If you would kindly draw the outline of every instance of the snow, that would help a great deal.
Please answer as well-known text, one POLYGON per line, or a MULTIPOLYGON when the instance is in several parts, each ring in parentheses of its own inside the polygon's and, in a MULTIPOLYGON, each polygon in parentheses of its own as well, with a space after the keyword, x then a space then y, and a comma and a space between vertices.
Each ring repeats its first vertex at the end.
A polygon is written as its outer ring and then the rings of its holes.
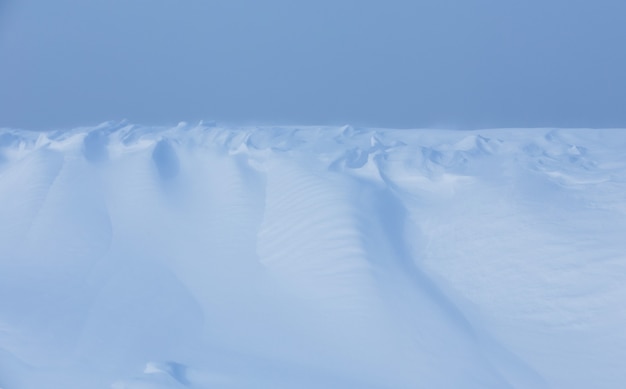
POLYGON ((530 387, 613 388, 626 386, 626 183, 625 130, 574 129, 404 130, 339 127, 233 127, 182 123, 172 129, 110 122, 95 127, 43 133, 0 129, 0 388, 411 388, 526 388, 530 387))

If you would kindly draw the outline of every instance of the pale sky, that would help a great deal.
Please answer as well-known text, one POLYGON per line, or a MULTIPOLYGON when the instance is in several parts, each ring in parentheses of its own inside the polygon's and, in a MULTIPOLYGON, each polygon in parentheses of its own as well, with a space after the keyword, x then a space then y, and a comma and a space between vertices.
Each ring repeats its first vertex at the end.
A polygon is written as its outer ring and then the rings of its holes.
POLYGON ((423 0, 89 0, 0 0, 0 126, 36 129, 61 128, 124 119, 146 124, 165 124, 204 119, 232 123, 287 124, 345 124, 392 127, 448 127, 452 128, 557 126, 562 127, 626 127, 626 2, 622 0, 423 0))

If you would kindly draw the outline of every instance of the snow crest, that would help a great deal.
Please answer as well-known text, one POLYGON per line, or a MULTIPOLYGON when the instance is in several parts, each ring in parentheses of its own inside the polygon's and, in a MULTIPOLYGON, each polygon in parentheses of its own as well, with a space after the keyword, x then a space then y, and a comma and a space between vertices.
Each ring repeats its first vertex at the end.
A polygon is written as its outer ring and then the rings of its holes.
POLYGON ((626 309, 626 196, 626 132, 619 130, 520 129, 467 131, 371 129, 348 127, 227 127, 182 123, 172 129, 140 126, 122 122, 52 133, 0 129, 0 387, 4 389, 46 387, 81 388, 390 388, 617 387, 626 382, 626 309))

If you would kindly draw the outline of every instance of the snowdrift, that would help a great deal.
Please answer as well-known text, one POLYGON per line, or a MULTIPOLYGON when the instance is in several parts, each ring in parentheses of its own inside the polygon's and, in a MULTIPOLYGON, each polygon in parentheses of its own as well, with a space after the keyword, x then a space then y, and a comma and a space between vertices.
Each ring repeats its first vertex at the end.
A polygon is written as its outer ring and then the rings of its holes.
POLYGON ((45 133, 0 129, 0 389, 39 388, 533 388, 613 388, 626 386, 626 131, 522 129, 467 131, 369 129, 346 127, 263 127, 225 128, 205 124, 158 128, 108 122, 97 127, 45 133))

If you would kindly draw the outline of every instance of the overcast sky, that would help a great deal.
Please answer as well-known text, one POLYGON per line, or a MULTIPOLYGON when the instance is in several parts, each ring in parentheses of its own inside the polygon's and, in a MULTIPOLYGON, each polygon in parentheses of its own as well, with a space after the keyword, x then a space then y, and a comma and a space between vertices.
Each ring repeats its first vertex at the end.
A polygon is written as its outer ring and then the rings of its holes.
POLYGON ((456 128, 529 126, 626 127, 626 0, 612 0, 189 0, 0 0, 0 126, 40 129, 93 124, 107 120, 127 119, 144 124, 165 124, 203 119, 229 123, 300 124, 346 124, 394 127, 449 127, 456 128))

